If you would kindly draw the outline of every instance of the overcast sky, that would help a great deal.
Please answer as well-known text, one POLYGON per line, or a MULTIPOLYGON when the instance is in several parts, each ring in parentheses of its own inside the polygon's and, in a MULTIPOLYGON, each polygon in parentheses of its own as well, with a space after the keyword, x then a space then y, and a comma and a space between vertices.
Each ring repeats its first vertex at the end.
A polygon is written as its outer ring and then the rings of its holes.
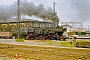
MULTIPOLYGON (((67 22, 76 21, 83 22, 84 26, 86 26, 90 25, 89 22, 90 24, 90 0, 28 0, 34 3, 36 5, 43 4, 46 9, 50 7, 53 8, 53 2, 56 2, 55 9, 60 20, 62 22, 66 21, 67 22)), ((5 0, 0 0, 0 4, 4 4, 7 5, 14 4, 12 3, 18 0, 7 0, 9 1, 5 0)))

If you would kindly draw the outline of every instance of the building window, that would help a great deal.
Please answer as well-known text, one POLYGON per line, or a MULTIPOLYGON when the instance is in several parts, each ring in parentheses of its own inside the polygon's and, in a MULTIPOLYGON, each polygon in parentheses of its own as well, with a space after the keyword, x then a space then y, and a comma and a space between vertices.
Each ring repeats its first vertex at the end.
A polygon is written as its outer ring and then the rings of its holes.
POLYGON ((20 25, 20 32, 24 32, 25 30, 25 26, 24 25, 20 25))
POLYGON ((15 32, 16 28, 14 25, 11 25, 10 30, 11 32, 15 32))
POLYGON ((8 25, 4 25, 2 29, 3 32, 7 32, 8 31, 7 26, 8 25))

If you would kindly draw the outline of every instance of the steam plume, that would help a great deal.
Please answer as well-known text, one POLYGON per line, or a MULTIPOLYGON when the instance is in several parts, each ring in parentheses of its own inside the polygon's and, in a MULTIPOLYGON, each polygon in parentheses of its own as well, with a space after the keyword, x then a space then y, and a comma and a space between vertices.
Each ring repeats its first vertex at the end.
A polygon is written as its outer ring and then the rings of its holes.
MULTIPOLYGON (((29 2, 26 0, 22 0, 20 3, 22 4, 20 5, 24 7, 20 8, 21 10, 22 15, 24 15, 33 16, 33 15, 37 17, 42 18, 44 21, 45 18, 50 19, 53 21, 57 21, 58 23, 59 19, 56 13, 57 12, 54 12, 51 8, 45 9, 43 4, 41 4, 37 6, 34 5, 34 3, 29 1, 29 2)), ((13 5, 17 3, 15 1, 14 4, 13 4, 9 6, 4 5, 0 5, 0 19, 2 20, 6 20, 12 17, 13 16, 17 16, 17 6, 15 6, 13 5)))

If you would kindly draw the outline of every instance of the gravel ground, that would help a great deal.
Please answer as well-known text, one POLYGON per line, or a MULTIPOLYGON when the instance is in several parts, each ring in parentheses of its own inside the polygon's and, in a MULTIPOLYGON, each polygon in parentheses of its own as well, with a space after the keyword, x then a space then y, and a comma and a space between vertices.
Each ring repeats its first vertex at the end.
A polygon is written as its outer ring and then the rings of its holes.
MULTIPOLYGON (((15 58, 5 57, 0 57, 0 60, 17 60, 15 58)), ((19 58, 18 60, 25 60, 20 58, 19 58)))
MULTIPOLYGON (((90 49, 72 48, 68 47, 70 48, 66 47, 68 48, 64 47, 59 46, 61 47, 52 46, 48 46, 44 45, 43 47, 43 44, 45 44, 38 41, 33 40, 35 41, 27 41, 20 43, 18 43, 12 40, 1 39, 0 42, 3 42, 1 43, 0 44, 0 56, 1 56, 0 60, 5 58, 5 56, 8 57, 10 57, 5 59, 10 60, 11 59, 12 60, 16 60, 15 58, 15 54, 18 54, 19 55, 19 59, 18 60, 25 60, 25 58, 29 58, 31 60, 90 60, 90 49), (5 44, 2 44, 3 43, 5 44), (41 46, 38 46, 39 45, 41 46)), ((57 40, 56 42, 58 42, 57 40)))

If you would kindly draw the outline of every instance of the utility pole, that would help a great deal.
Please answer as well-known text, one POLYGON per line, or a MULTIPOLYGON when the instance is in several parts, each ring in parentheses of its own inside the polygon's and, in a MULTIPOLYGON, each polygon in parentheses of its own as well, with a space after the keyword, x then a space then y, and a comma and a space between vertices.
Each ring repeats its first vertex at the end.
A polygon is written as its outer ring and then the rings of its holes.
POLYGON ((17 23, 18 21, 17 25, 17 29, 18 35, 18 40, 20 37, 20 27, 19 22, 21 18, 20 15, 20 0, 17 0, 17 7, 18 5, 17 10, 17 23))
MULTIPOLYGON (((56 2, 53 2, 53 7, 54 15, 53 16, 57 14, 55 10, 55 8, 56 2)), ((58 28, 58 21, 53 21, 56 28, 57 26, 58 28)))
POLYGON ((66 33, 68 28, 67 27, 68 24, 66 22, 66 33))
POLYGON ((53 2, 53 9, 55 13, 55 8, 56 2, 53 2))
MULTIPOLYGON (((73 29, 72 30, 74 31, 74 24, 72 23, 72 27, 73 29)), ((73 17, 73 21, 71 21, 74 22, 74 15, 73 17)))
POLYGON ((89 30, 89 24, 88 26, 88 32, 89 30))

